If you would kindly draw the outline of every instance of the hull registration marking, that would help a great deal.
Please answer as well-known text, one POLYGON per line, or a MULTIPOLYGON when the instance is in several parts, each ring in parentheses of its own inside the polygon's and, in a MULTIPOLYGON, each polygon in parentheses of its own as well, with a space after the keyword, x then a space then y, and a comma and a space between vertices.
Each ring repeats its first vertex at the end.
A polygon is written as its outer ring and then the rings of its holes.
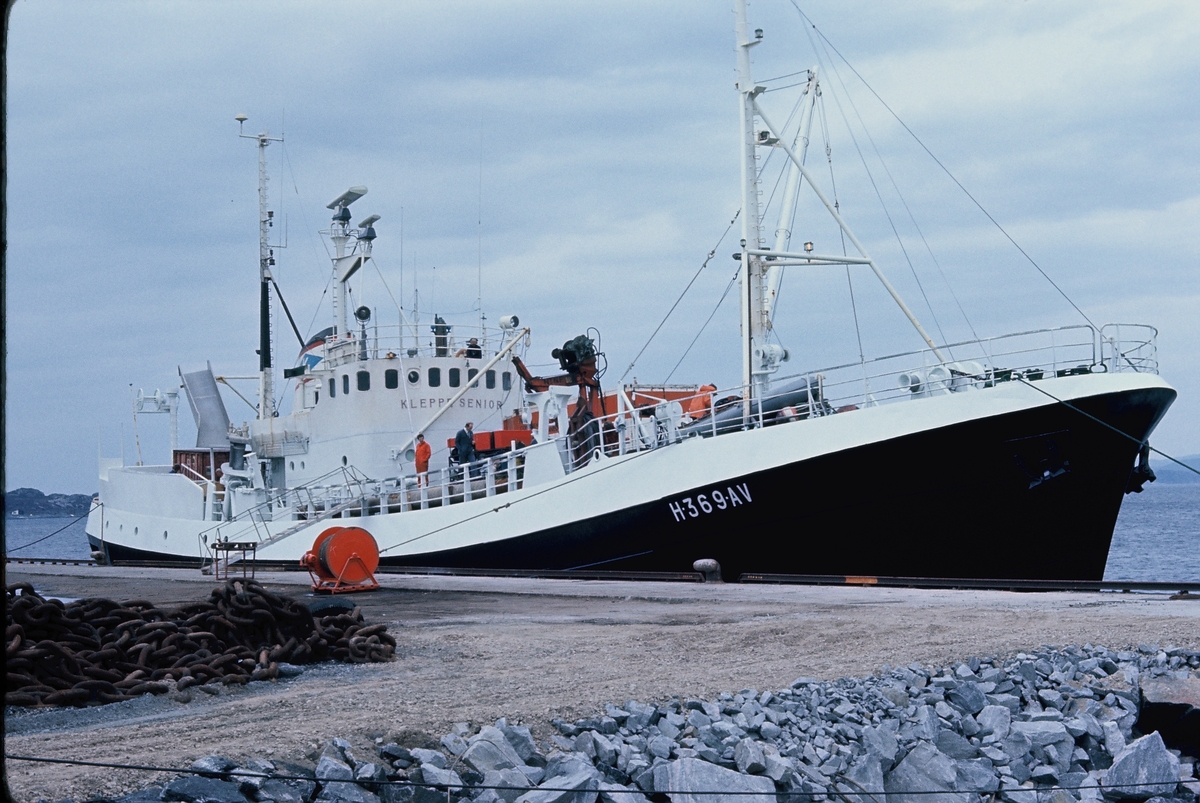
POLYGON ((692 519, 721 510, 729 509, 753 502, 747 482, 734 486, 727 486, 724 490, 717 488, 693 497, 688 497, 668 504, 676 523, 692 519))

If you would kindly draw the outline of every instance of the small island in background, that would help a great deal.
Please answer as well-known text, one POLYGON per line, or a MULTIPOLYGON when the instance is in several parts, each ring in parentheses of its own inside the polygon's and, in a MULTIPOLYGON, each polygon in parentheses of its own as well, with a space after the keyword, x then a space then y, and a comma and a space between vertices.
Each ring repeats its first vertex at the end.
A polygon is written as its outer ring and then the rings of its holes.
POLYGON ((77 517, 87 515, 94 495, 82 494, 44 494, 41 490, 30 488, 21 488, 4 493, 4 515, 6 519, 15 518, 48 518, 77 517))

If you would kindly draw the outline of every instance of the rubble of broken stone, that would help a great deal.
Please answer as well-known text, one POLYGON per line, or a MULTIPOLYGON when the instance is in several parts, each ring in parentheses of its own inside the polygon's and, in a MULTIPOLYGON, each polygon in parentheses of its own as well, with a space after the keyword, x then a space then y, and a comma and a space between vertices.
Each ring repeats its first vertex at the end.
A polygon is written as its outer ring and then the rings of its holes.
POLYGON ((312 766, 253 760, 240 765, 213 755, 192 768, 204 772, 124 799, 122 803, 220 801, 224 803, 618 803, 804 803, 837 800, 858 803, 970 803, 997 798, 1012 803, 1067 803, 1090 800, 1194 801, 1200 798, 1196 759, 1167 748, 1159 734, 1136 732, 1143 677, 1200 677, 1200 652, 1146 645, 1128 652, 1087 645, 1017 654, 1009 659, 977 659, 933 670, 916 665, 885 670, 877 676, 823 681, 801 677, 784 690, 726 692, 714 700, 674 699, 654 705, 633 701, 606 706, 603 715, 574 722, 555 720, 549 742, 539 746, 528 727, 503 720, 476 730, 462 723, 441 739, 439 749, 410 748, 378 738, 373 755, 361 755, 343 739, 332 739, 312 766))

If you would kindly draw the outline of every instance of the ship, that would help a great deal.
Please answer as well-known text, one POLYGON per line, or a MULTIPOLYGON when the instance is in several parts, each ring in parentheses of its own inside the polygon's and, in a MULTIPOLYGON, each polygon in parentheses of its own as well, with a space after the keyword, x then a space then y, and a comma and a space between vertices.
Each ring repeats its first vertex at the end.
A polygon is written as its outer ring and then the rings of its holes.
MULTIPOLYGON (((333 320, 309 338, 296 330, 298 357, 281 371, 271 323, 276 299, 286 311, 272 272, 265 152, 275 137, 242 133, 258 146, 260 303, 257 390, 252 421, 232 423, 219 386, 230 382, 207 365, 180 371, 179 389, 138 396, 138 408, 172 414, 172 459, 159 465, 127 465, 123 459, 103 459, 86 533, 98 559, 110 562, 171 561, 217 570, 243 559, 266 565, 297 565, 319 536, 333 527, 356 526, 372 535, 384 567, 447 571, 688 572, 701 565, 728 581, 764 575, 1074 580, 1101 580, 1122 499, 1151 480, 1148 439, 1177 394, 1160 376, 1153 326, 1076 324, 949 343, 934 341, 805 165, 805 124, 779 127, 752 75, 750 51, 764 40, 739 1, 736 28, 741 198, 739 268, 741 382, 735 385, 623 383, 604 389, 605 358, 596 332, 573 335, 550 353, 558 370, 538 376, 528 366, 533 334, 517 315, 503 315, 496 326, 410 318, 385 326, 368 306, 352 308, 350 287, 371 266, 378 215, 353 223, 351 208, 368 190, 356 185, 329 202, 333 320), (770 336, 782 273, 824 266, 871 270, 921 339, 922 347, 836 366, 789 371, 791 354, 770 336), (792 200, 785 201, 774 240, 769 240, 760 197, 762 153, 770 150, 787 163, 785 200, 803 190, 814 194, 851 247, 841 255, 791 243, 792 200), (196 421, 196 447, 180 447, 176 431, 181 390, 196 421), (431 446, 432 461, 418 465, 419 437, 431 446)), ((802 90, 814 105, 821 92, 815 68, 802 90)))

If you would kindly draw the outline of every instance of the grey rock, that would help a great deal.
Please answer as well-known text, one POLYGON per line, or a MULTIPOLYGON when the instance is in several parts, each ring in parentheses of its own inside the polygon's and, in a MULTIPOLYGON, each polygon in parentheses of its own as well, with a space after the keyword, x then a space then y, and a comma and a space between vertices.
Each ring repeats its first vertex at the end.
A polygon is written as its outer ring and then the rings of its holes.
POLYGON ((997 791, 999 787, 999 777, 987 761, 983 760, 964 760, 955 762, 956 776, 956 788, 963 791, 971 791, 983 793, 991 793, 997 791))
POLYGON ((429 764, 441 769, 445 769, 448 765, 445 755, 439 751, 420 748, 414 748, 410 752, 413 759, 418 763, 422 765, 429 764))
POLYGON ((1000 786, 1000 798, 1007 803, 1038 803, 1038 793, 1033 784, 1026 779, 1022 781, 1014 779, 1002 779, 1000 786))
POLYGON ((490 771, 484 774, 483 785, 490 787, 503 787, 492 790, 499 798, 507 803, 513 803, 519 797, 527 792, 533 785, 523 773, 515 769, 490 771))
POLYGON ((983 692, 975 682, 963 682, 947 693, 948 700, 959 709, 969 714, 974 715, 984 708, 987 704, 987 700, 983 692))
POLYGON ((782 733, 780 726, 770 721, 767 721, 760 725, 759 730, 761 736, 765 739, 772 741, 776 740, 782 733))
POLYGON ((382 766, 373 762, 363 762, 354 768, 354 779, 356 783, 367 785, 368 788, 372 788, 369 784, 374 783, 386 782, 388 778, 386 769, 382 766))
POLYGON ((602 735, 593 731, 584 731, 575 739, 575 750, 586 755, 596 763, 612 766, 616 765, 617 752, 613 745, 602 735))
MULTIPOLYGON (((157 786, 153 786, 116 799, 113 803, 160 803, 162 799, 161 795, 164 788, 157 786)), ((66 800, 61 803, 67 803, 66 800)))
POLYGON ((546 777, 545 769, 541 767, 534 767, 527 765, 517 766, 517 771, 521 772, 529 781, 533 785, 539 784, 546 777))
POLYGON ((200 776, 183 776, 172 781, 162 790, 161 797, 162 801, 182 801, 186 803, 248 803, 247 798, 240 792, 238 784, 220 779, 200 776))
POLYGON ((524 726, 507 726, 500 729, 517 754, 525 764, 537 767, 544 767, 546 762, 545 756, 539 751, 528 727, 524 726))
POLYGON ((206 777, 218 777, 226 774, 237 767, 237 764, 228 758, 218 755, 209 755, 197 760, 190 765, 190 769, 200 773, 206 777))
POLYGON ((1146 797, 1152 795, 1173 795, 1179 780, 1179 760, 1167 750, 1159 733, 1155 732, 1131 742, 1116 756, 1103 781, 1105 796, 1117 798, 1146 797))
POLYGON ((1077 803, 1077 799, 1069 790, 1061 789, 1053 789, 1041 796, 1039 803, 1077 803))
POLYGON ((379 753, 380 757, 390 762, 401 760, 412 762, 413 757, 409 750, 395 743, 388 743, 379 747, 377 752, 379 753))
POLYGON ((899 747, 895 734, 889 728, 881 727, 864 728, 861 735, 862 743, 867 752, 880 760, 884 770, 890 769, 895 761, 899 747))
POLYGON ((658 721, 656 726, 662 735, 669 739, 673 740, 677 738, 681 729, 674 724, 669 719, 664 717, 658 721))
POLYGON ((1012 713, 1007 707, 996 705, 988 705, 979 711, 975 718, 980 728, 979 734, 983 735, 994 734, 998 740, 1003 740, 1008 734, 1011 725, 1012 713))
POLYGON ((1071 738, 1063 722, 1053 721, 1027 721, 1011 722, 1010 733, 1020 733, 1028 737, 1034 746, 1043 746, 1071 738))
POLYGON ((1116 721, 1111 720, 1104 723, 1102 727, 1103 733, 1103 742, 1105 750, 1114 757, 1122 752, 1126 745, 1126 741, 1119 725, 1116 721))
POLYGON ((936 745, 939 751, 952 758, 963 760, 978 757, 978 749, 962 736, 952 730, 943 730, 937 735, 936 745))
POLYGON ((323 786, 320 793, 316 799, 316 803, 380 803, 380 798, 375 794, 353 783, 332 783, 323 786))
POLYGON ((765 768, 763 773, 777 783, 782 782, 785 777, 793 772, 795 768, 794 762, 789 758, 772 753, 765 754, 765 768))
POLYGON ((712 724, 713 719, 708 716, 701 710, 694 709, 689 711, 687 718, 687 723, 698 730, 712 724))
POLYGON ((447 769, 439 768, 431 764, 422 764, 420 768, 421 781, 426 784, 454 789, 461 788, 464 784, 457 772, 447 769))
POLYGON ((740 741, 735 748, 734 759, 741 773, 758 774, 764 772, 766 768, 765 758, 761 748, 753 739, 747 738, 740 741))
POLYGON ((353 771, 349 765, 326 754, 322 754, 314 772, 315 777, 320 781, 351 781, 355 778, 353 771))
POLYGON ((916 722, 913 728, 913 734, 915 738, 933 742, 941 726, 936 713, 933 708, 927 705, 919 706, 916 712, 916 722))
POLYGON ((879 759, 872 755, 862 756, 847 769, 844 775, 854 785, 838 784, 844 791, 848 786, 850 790, 861 794, 845 794, 845 799, 851 803, 872 803, 876 801, 888 799, 883 795, 885 791, 883 771, 879 759))
POLYGON ((674 745, 674 741, 664 736, 661 735, 651 738, 648 744, 648 751, 658 758, 666 759, 670 757, 674 745))
POLYGON ((921 742, 885 777, 885 789, 888 793, 888 803, 968 803, 971 796, 954 792, 957 781, 957 769, 954 761, 929 744, 921 742), (911 792, 923 792, 926 794, 907 794, 911 792), (942 794, 927 794, 935 791, 942 794))
POLYGON ((656 767, 653 784, 656 791, 669 794, 672 803, 775 803, 775 783, 768 777, 745 775, 695 758, 685 758, 656 767), (712 790, 720 790, 723 794, 702 794, 712 790))
POLYGON ((552 753, 547 759, 547 763, 544 772, 547 780, 562 776, 574 775, 583 772, 598 777, 599 775, 592 763, 583 755, 576 753, 552 753))
POLYGON ((467 742, 459 735, 454 733, 450 733, 441 737, 440 742, 446 750, 455 756, 460 756, 465 752, 468 746, 467 742))
POLYGON ((303 803, 310 798, 315 789, 315 783, 309 789, 299 788, 296 782, 285 782, 274 779, 269 779, 259 787, 254 798, 261 803, 303 803))
POLYGON ((599 803, 648 803, 648 798, 633 787, 605 782, 601 782, 599 786, 599 803))
POLYGON ((467 748, 460 757, 463 764, 481 774, 489 771, 516 767, 525 764, 501 730, 493 726, 486 726, 470 739, 467 748))
POLYGON ((305 671, 303 667, 298 665, 283 662, 278 664, 278 673, 279 677, 287 678, 300 676, 305 671))
POLYGON ((551 789, 534 789, 517 798, 516 803, 597 803, 600 780, 592 773, 583 771, 554 778, 551 789))

